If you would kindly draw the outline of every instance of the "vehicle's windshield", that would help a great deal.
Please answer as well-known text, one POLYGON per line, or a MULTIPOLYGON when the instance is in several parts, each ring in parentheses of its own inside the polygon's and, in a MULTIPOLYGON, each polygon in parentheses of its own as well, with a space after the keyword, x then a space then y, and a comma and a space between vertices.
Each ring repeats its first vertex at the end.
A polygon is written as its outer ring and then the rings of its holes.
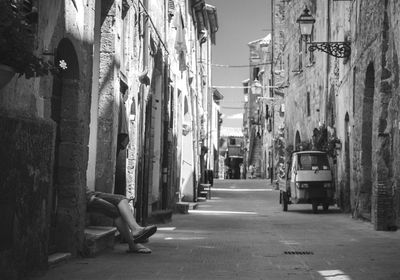
POLYGON ((298 162, 299 170, 329 170, 329 163, 328 158, 326 154, 298 154, 298 162))

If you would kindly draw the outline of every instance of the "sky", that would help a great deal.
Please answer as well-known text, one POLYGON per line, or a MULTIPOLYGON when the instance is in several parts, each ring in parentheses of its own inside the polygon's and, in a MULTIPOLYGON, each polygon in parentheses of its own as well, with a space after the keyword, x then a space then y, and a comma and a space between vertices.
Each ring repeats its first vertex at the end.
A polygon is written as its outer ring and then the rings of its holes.
MULTIPOLYGON (((206 3, 216 7, 218 20, 219 29, 216 34, 216 44, 212 48, 212 63, 222 65, 244 66, 249 66, 249 50, 248 43, 264 37, 271 32, 271 17, 270 0, 206 0, 206 3)), ((223 127, 242 127, 243 101, 244 103, 243 89, 235 89, 217 88, 224 97, 220 104, 223 117, 223 127)), ((242 86, 242 81, 248 79, 250 74, 249 67, 239 67, 229 68, 212 66, 212 86, 242 86)))

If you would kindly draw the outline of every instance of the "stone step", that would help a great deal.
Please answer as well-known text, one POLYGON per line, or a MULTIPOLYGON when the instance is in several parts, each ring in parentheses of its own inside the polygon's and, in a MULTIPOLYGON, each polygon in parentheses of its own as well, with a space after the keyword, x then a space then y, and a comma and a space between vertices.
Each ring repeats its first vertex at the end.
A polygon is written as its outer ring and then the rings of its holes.
POLYGON ((161 210, 153 211, 146 221, 147 224, 159 224, 159 223, 163 224, 168 223, 172 221, 172 217, 173 211, 170 209, 164 209, 166 210, 161 210))
POLYGON ((207 191, 200 191, 199 194, 200 197, 208 198, 209 192, 207 191))
POLYGON ((212 185, 210 184, 200 184, 199 187, 199 196, 204 197, 208 198, 206 199, 211 199, 211 191, 212 185))
POLYGON ((62 264, 68 261, 71 257, 71 253, 55 253, 48 256, 48 264, 49 268, 55 267, 57 265, 62 264))
POLYGON ((192 210, 193 210, 197 208, 198 204, 197 203, 185 202, 177 202, 176 205, 176 209, 178 213, 184 214, 188 214, 189 212, 187 211, 192 210))
POLYGON ((89 226, 85 228, 84 233, 85 237, 84 246, 83 252, 85 257, 94 257, 104 250, 109 248, 113 248, 115 240, 115 235, 116 231, 117 231, 115 227, 99 226, 89 226))

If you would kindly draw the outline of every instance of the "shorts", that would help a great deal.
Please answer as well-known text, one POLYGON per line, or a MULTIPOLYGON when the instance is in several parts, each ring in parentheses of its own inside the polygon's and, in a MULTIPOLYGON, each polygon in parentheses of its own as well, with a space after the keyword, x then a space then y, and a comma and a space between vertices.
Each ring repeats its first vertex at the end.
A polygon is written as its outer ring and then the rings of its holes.
POLYGON ((108 217, 112 218, 116 218, 120 217, 120 213, 118 209, 118 205, 122 200, 127 199, 125 196, 117 194, 106 193, 100 192, 95 192, 93 197, 88 203, 87 207, 88 211, 93 212, 97 212, 105 215, 108 217))

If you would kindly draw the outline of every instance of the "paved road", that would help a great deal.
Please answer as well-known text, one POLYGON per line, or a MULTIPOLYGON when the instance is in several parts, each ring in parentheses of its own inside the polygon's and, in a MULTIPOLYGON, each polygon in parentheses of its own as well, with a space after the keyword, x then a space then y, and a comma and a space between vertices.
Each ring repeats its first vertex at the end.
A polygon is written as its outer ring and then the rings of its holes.
POLYGON ((400 232, 375 232, 371 224, 351 219, 348 214, 343 214, 337 209, 332 209, 325 213, 312 214, 311 205, 290 205, 287 213, 282 212, 278 201, 279 193, 265 180, 216 180, 214 184, 213 196, 211 200, 200 203, 198 208, 187 215, 175 214, 170 224, 159 225, 159 230, 147 245, 154 251, 149 255, 126 254, 124 244, 117 244, 113 250, 91 259, 75 259, 50 270, 42 280, 73 279, 99 280, 104 279, 269 279, 308 279, 351 280, 400 279, 400 232))

